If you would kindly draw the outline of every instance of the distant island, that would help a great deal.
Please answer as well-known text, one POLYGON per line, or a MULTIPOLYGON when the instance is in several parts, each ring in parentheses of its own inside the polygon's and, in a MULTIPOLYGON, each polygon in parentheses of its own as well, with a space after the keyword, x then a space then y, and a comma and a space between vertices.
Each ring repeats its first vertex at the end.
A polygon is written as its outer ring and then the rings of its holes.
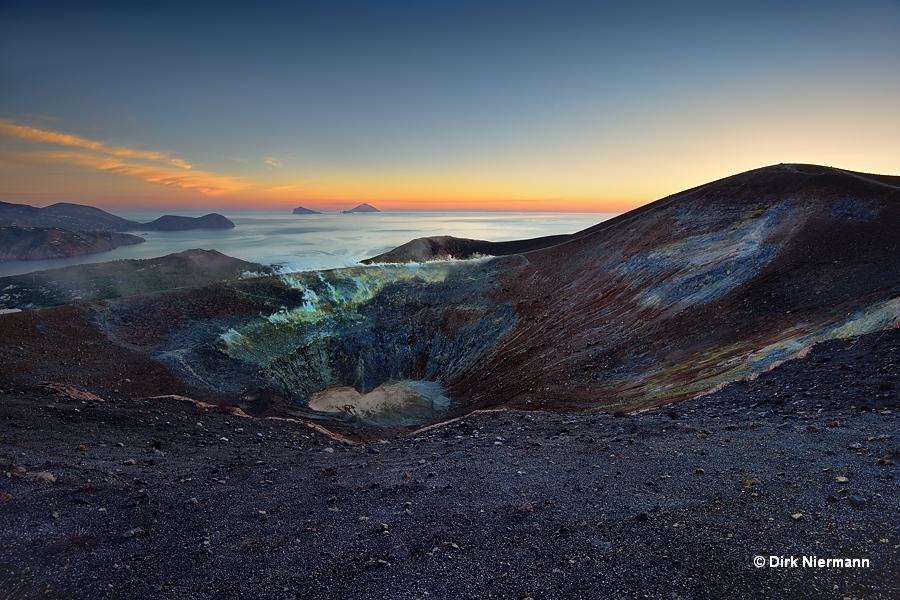
POLYGON ((212 213, 199 217, 191 217, 166 215, 148 223, 136 222, 113 215, 99 208, 71 203, 59 203, 43 208, 39 208, 27 205, 0 202, 0 225, 43 228, 60 228, 65 230, 82 232, 95 231, 117 232, 145 230, 170 231, 196 229, 228 229, 236 227, 234 223, 220 214, 212 213))
POLYGON ((38 260, 71 257, 113 250, 119 246, 139 244, 146 241, 142 238, 131 234, 104 231, 84 232, 76 232, 58 228, 37 228, 0 225, 0 260, 38 260))
POLYGON ((70 203, 58 203, 42 208, 0 201, 0 260, 36 260, 71 257, 113 250, 119 246, 136 244, 144 242, 144 238, 120 232, 140 230, 165 231, 178 231, 196 229, 228 229, 236 227, 234 223, 220 214, 212 213, 199 217, 166 215, 148 223, 141 223, 116 216, 95 207, 70 203))
POLYGON ((305 208, 306 207, 298 207, 292 210, 292 214, 299 215, 322 214, 321 212, 305 208))
POLYGON ((101 231, 114 232, 131 231, 143 228, 143 224, 116 216, 94 207, 70 203, 58 203, 42 208, 19 204, 0 202, 0 225, 43 228, 60 228, 72 231, 101 231))
POLYGON ((367 203, 363 203, 350 210, 341 211, 342 214, 361 213, 372 213, 381 212, 380 210, 372 206, 367 203))
POLYGON ((222 215, 215 213, 211 213, 200 217, 192 217, 169 215, 163 216, 151 222, 145 224, 140 228, 161 231, 175 231, 197 229, 228 229, 236 227, 234 223, 222 215))

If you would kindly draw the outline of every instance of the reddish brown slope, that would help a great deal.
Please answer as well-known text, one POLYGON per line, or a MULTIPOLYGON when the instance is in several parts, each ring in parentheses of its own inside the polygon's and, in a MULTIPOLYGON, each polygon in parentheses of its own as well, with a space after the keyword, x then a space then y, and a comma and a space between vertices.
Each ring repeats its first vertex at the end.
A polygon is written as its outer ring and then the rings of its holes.
POLYGON ((900 295, 900 190, 881 178, 806 165, 782 165, 748 172, 671 196, 579 233, 557 246, 524 254, 530 264, 498 285, 496 297, 516 302, 519 324, 497 345, 491 357, 452 382, 451 392, 474 406, 503 403, 524 407, 583 408, 608 405, 647 406, 680 399, 710 388, 731 377, 747 375, 760 350, 773 344, 759 368, 801 349, 858 310, 864 327, 875 303, 900 295))

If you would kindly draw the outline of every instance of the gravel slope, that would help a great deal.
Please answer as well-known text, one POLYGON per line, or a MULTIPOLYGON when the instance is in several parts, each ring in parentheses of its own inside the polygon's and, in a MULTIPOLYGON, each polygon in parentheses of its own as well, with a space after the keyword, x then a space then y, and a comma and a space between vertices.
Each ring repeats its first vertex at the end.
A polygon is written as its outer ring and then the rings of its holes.
POLYGON ((94 400, 44 387, 4 388, 0 396, 0 521, 0 598, 697 598, 720 597, 814 598, 895 598, 900 596, 900 526, 897 380, 900 330, 818 345, 807 357, 705 397, 637 415, 524 413, 509 411, 480 413, 413 435, 365 445, 342 444, 299 422, 251 419, 175 399, 94 400), (869 558, 869 569, 753 567, 755 555, 869 558))

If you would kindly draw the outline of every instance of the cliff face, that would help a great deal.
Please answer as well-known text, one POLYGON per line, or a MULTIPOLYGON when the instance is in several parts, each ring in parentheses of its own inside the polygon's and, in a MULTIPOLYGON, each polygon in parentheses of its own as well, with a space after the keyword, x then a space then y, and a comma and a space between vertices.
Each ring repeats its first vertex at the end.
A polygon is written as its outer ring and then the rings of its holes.
POLYGON ((120 246, 137 244, 145 241, 142 237, 126 234, 100 231, 94 232, 77 232, 56 228, 34 228, 0 225, 0 260, 37 260, 70 257, 112 250, 120 246))
MULTIPOLYGON (((499 258, 365 267, 245 282, 149 297, 119 300, 91 307, 88 322, 112 345, 123 344, 150 360, 163 363, 182 381, 208 393, 240 394, 242 390, 266 390, 294 403, 294 410, 310 418, 328 418, 334 427, 364 427, 352 414, 316 414, 304 407, 311 394, 328 387, 351 386, 364 393, 394 380, 434 380, 452 401, 444 417, 488 407, 632 410, 678 401, 765 370, 823 340, 851 336, 897 326, 900 313, 900 179, 805 165, 781 165, 745 173, 677 194, 575 234, 499 258)), ((38 317, 52 330, 52 308, 38 317)), ((447 239, 437 247, 456 251, 457 244, 447 239)), ((27 317, 6 315, 2 326, 27 317)), ((460 247, 472 249, 479 244, 463 240, 460 247)))

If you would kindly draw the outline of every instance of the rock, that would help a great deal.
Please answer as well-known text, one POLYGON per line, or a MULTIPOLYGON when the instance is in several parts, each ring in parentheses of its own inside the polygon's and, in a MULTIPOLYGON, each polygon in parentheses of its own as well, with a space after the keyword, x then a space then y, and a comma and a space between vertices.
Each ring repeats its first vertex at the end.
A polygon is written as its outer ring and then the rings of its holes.
POLYGON ((124 538, 138 537, 142 537, 145 535, 145 531, 142 528, 138 527, 137 528, 133 528, 125 532, 122 536, 124 538))
POLYGON ((649 518, 649 514, 645 512, 642 512, 637 514, 634 518, 635 522, 639 522, 638 523, 647 521, 649 518))
POLYGON ((603 540, 597 539, 593 539, 591 543, 594 547, 602 551, 610 550, 612 546, 611 542, 603 540))
POLYGON ((41 471, 31 475, 30 479, 32 482, 41 484, 44 483, 52 484, 56 482, 57 478, 49 471, 41 471))
POLYGON ((847 497, 848 504, 855 508, 860 508, 864 506, 866 502, 866 499, 853 495, 847 497))
POLYGON ((789 516, 794 520, 798 520, 802 519, 804 515, 802 514, 804 513, 793 513, 789 516))
POLYGON ((137 464, 137 463, 135 459, 126 459, 128 460, 124 460, 122 464, 128 466, 133 466, 137 464))
POLYGON ((381 211, 367 203, 362 203, 353 208, 348 210, 342 211, 341 210, 342 214, 363 213, 372 213, 381 212, 381 211))
POLYGON ((317 211, 303 207, 298 207, 292 210, 292 214, 299 215, 304 214, 302 215, 321 214, 319 211, 317 211))
POLYGON ((849 482, 849 478, 848 478, 844 476, 838 476, 834 478, 837 483, 839 483, 844 484, 849 482))

